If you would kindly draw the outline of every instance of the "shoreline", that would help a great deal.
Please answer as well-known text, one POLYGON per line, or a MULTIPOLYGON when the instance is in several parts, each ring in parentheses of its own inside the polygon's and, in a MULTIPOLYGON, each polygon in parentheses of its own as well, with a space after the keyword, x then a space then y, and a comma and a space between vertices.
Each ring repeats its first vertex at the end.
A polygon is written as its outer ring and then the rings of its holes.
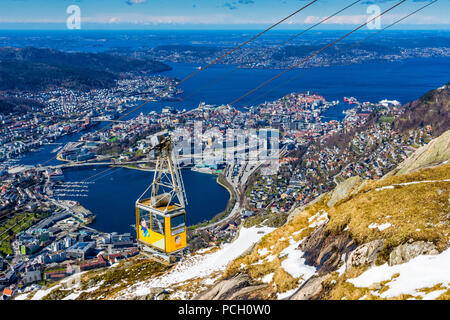
MULTIPOLYGON (((225 210, 218 213, 208 220, 204 222, 200 222, 194 225, 188 226, 187 225, 187 229, 194 230, 200 230, 208 227, 213 224, 221 221, 228 218, 229 215, 233 210, 236 204, 237 195, 236 190, 233 189, 231 185, 227 185, 220 180, 220 173, 216 173, 209 169, 195 168, 197 167, 193 166, 189 170, 196 172, 211 175, 216 175, 216 183, 226 189, 229 195, 229 198, 225 210), (222 218, 218 221, 214 221, 217 217, 224 213, 224 212, 230 209, 230 213, 222 218)), ((114 165, 110 167, 120 167, 128 169, 141 171, 148 172, 153 172, 155 169, 148 169, 131 166, 118 165, 114 165)), ((187 169, 189 167, 183 167, 187 169)))
MULTIPOLYGON (((229 218, 237 204, 237 194, 235 190, 230 186, 220 181, 220 175, 217 175, 216 183, 224 187, 229 193, 230 197, 226 206, 225 210, 217 214, 210 219, 202 223, 198 223, 194 225, 187 228, 195 231, 196 230, 203 230, 221 222, 229 218), (230 212, 223 217, 219 217, 223 214, 229 210, 230 212), (219 219, 217 222, 213 220, 219 219)), ((221 177, 225 179, 224 176, 221 177)))
MULTIPOLYGON (((204 170, 197 168, 193 166, 189 170, 196 172, 211 175, 216 175, 216 183, 226 189, 229 195, 229 198, 227 202, 225 210, 220 212, 216 214, 211 218, 205 222, 200 222, 194 225, 188 226, 187 225, 187 229, 195 230, 199 229, 203 229, 219 221, 213 221, 214 219, 232 206, 231 211, 232 211, 235 205, 232 204, 232 202, 236 202, 236 191, 230 186, 220 181, 220 173, 216 173, 209 169, 204 170)), ((145 172, 154 172, 154 169, 146 168, 141 168, 136 166, 124 165, 116 164, 118 165, 111 165, 108 167, 115 168, 123 168, 127 169, 140 171, 145 172)), ((228 215, 219 220, 220 221, 228 217, 228 215)), ((190 167, 183 167, 182 169, 187 169, 190 167)), ((99 232, 103 232, 104 231, 96 230, 99 232)))

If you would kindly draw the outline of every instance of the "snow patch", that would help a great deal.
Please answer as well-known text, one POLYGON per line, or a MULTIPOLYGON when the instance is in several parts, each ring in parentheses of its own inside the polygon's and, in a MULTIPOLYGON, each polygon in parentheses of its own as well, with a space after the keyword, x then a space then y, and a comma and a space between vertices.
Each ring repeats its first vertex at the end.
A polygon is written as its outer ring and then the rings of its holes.
POLYGON ((431 183, 446 182, 450 182, 450 179, 445 179, 443 180, 430 180, 416 181, 403 183, 395 184, 389 186, 379 187, 381 188, 376 188, 375 191, 379 191, 389 189, 394 189, 395 186, 405 186, 417 184, 426 183, 431 183))
POLYGON ((78 298, 82 292, 76 292, 69 294, 69 295, 62 299, 63 300, 74 300, 78 298))
POLYGON ((431 293, 425 294, 422 298, 422 300, 435 300, 441 295, 447 291, 447 289, 442 289, 444 290, 438 290, 430 292, 431 293))
POLYGON ((271 273, 266 275, 260 280, 265 283, 270 283, 272 281, 274 274, 275 273, 271 273))
POLYGON ((60 287, 61 287, 61 285, 57 285, 53 287, 50 287, 52 288, 37 291, 33 297, 29 300, 40 300, 47 295, 52 291, 60 287))
POLYGON ((304 282, 311 277, 316 271, 315 267, 306 265, 305 263, 305 259, 302 257, 304 253, 301 250, 297 249, 301 241, 297 242, 292 243, 280 253, 280 256, 286 255, 288 257, 283 260, 281 264, 282 268, 294 278, 302 278, 304 282))
POLYGON ((294 294, 298 289, 299 288, 294 288, 294 289, 287 291, 283 293, 277 293, 277 299, 280 300, 288 298, 294 294))
POLYGON ((382 231, 392 226, 391 224, 387 222, 388 223, 381 224, 379 224, 373 223, 368 226, 369 230, 370 229, 378 228, 379 231, 382 231))
POLYGON ((376 190, 374 191, 379 191, 389 189, 394 189, 394 188, 393 184, 392 186, 386 186, 374 189, 376 190))
POLYGON ((222 276, 220 275, 216 276, 218 277, 208 278, 203 281, 204 286, 205 285, 209 285, 208 286, 213 284, 222 276))
POLYGON ((258 253, 260 256, 265 256, 269 254, 269 250, 266 248, 262 248, 264 249, 260 249, 259 248, 258 253))
POLYGON ((438 284, 442 284, 443 287, 450 288, 450 248, 438 255, 422 255, 410 260, 409 262, 398 265, 390 266, 386 264, 379 266, 372 267, 357 278, 346 280, 357 287, 368 287, 372 284, 390 280, 396 273, 401 275, 386 284, 390 288, 379 296, 385 298, 397 297, 401 294, 410 294, 415 296, 423 294, 426 298, 436 298, 437 293, 432 292, 426 295, 418 291, 420 289, 433 287, 438 284))
POLYGON ((309 226, 310 228, 314 228, 319 226, 329 221, 327 211, 321 210, 316 213, 316 214, 309 218, 308 217, 309 226))
POLYGON ((303 228, 297 231, 292 233, 292 236, 295 236, 301 233, 305 228, 303 228))
POLYGON ((346 270, 346 253, 344 253, 341 258, 341 260, 343 263, 341 266, 337 271, 339 274, 340 277, 346 270))

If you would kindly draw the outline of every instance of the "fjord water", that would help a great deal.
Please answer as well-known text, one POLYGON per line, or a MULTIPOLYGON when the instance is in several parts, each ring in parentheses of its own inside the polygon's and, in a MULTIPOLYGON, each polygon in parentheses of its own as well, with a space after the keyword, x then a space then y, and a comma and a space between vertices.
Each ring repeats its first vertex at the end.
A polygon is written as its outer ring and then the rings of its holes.
MULTIPOLYGON (((430 58, 426 59, 411 59, 400 62, 383 62, 357 65, 335 66, 293 70, 235 104, 236 108, 255 105, 280 98, 286 94, 293 92, 310 92, 322 95, 329 101, 338 100, 343 102, 343 97, 354 97, 361 101, 378 102, 383 99, 398 100, 403 104, 417 99, 430 90, 435 89, 449 82, 450 58, 430 58)), ((181 102, 172 102, 164 101, 150 102, 138 111, 145 114, 151 111, 159 111, 166 106, 171 106, 179 110, 196 108, 200 102, 219 105, 229 103, 252 89, 283 71, 270 69, 240 69, 230 73, 236 66, 226 65, 213 65, 180 85, 183 91, 181 102), (214 82, 220 78, 220 82, 214 82)), ((161 74, 180 79, 184 78, 196 71, 196 64, 169 63, 174 69, 161 74)), ((347 107, 344 103, 328 111, 323 115, 329 119, 341 120, 345 115, 341 112, 347 107)))
MULTIPOLYGON (((106 232, 134 232, 130 225, 135 224, 135 202, 150 184, 153 178, 153 172, 135 170, 124 168, 115 168, 88 181, 95 182, 88 185, 87 197, 72 196, 58 198, 78 201, 82 205, 97 215, 96 221, 90 226, 98 230, 106 232)), ((192 171, 188 169, 181 169, 186 189, 186 194, 188 201, 186 208, 188 226, 210 219, 217 214, 225 210, 229 197, 228 191, 216 182, 216 176, 192 171)), ((71 182, 81 181, 105 170, 104 168, 90 169, 68 169, 64 170, 65 182, 71 182)))

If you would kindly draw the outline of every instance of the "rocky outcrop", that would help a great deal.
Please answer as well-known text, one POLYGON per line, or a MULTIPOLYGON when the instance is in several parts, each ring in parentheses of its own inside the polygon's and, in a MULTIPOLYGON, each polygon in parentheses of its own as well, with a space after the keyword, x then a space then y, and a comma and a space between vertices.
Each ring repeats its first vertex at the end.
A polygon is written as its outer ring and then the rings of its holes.
POLYGON ((343 254, 347 254, 356 248, 356 243, 349 235, 347 232, 343 232, 337 235, 326 232, 326 225, 322 225, 307 237, 305 239, 300 245, 300 249, 304 252, 305 263, 316 267, 319 275, 323 275, 337 269, 342 258, 343 254))
POLYGON ((381 251, 384 245, 384 240, 375 240, 359 246, 354 250, 348 254, 346 261, 346 268, 347 270, 352 267, 356 267, 366 265, 372 265, 375 261, 379 252, 381 251))
POLYGON ((150 288, 150 292, 146 295, 133 297, 130 299, 135 300, 164 300, 164 298, 169 296, 169 292, 167 291, 163 288, 157 287, 153 287, 155 288, 150 288))
POLYGON ((387 174, 386 176, 393 175, 399 175, 406 174, 418 169, 437 165, 449 160, 450 158, 450 130, 448 130, 437 138, 434 139, 427 144, 423 146, 418 149, 409 157, 403 162, 394 170, 387 174))
POLYGON ((318 277, 313 277, 307 280, 289 299, 290 300, 312 300, 317 299, 322 292, 323 288, 323 282, 328 279, 331 275, 330 274, 326 274, 326 275, 318 277))
POLYGON ((436 247, 432 242, 418 241, 414 242, 410 241, 410 242, 400 245, 394 248, 390 254, 389 259, 389 265, 395 265, 407 262, 412 259, 420 255, 427 255, 440 254, 436 247))
POLYGON ((328 193, 323 193, 312 201, 310 202, 306 205, 296 208, 293 209, 289 214, 287 218, 287 222, 289 222, 296 216, 300 213, 305 210, 305 208, 313 205, 322 200, 328 193))
POLYGON ((331 199, 327 202, 328 207, 332 207, 338 202, 343 199, 347 197, 353 189, 360 185, 363 180, 363 179, 357 176, 356 176, 349 178, 341 183, 338 184, 334 190, 331 195, 331 199))
POLYGON ((227 279, 221 281, 208 290, 195 297, 194 300, 223 300, 254 299, 258 297, 254 293, 267 287, 267 284, 259 285, 253 285, 249 276, 241 273, 234 276, 234 277, 227 279))

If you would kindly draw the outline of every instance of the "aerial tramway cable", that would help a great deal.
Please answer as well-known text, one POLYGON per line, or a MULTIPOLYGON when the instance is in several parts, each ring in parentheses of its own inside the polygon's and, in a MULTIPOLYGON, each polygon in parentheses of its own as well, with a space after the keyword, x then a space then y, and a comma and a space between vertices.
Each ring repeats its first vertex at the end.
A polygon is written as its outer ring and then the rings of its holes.
MULTIPOLYGON (((388 25, 380 30, 357 42, 348 47, 339 50, 336 54, 341 54, 362 43, 374 37, 384 31, 388 29, 397 24, 413 15, 429 6, 437 2, 439 0, 435 0, 431 2, 408 14, 388 25)), ((308 72, 314 68, 309 68, 301 70, 301 74, 291 78, 274 87, 252 99, 249 101, 249 105, 250 105, 261 98, 269 93, 274 91, 279 88, 286 85, 288 83, 297 79, 302 76, 304 72, 308 72)))
POLYGON ((294 69, 305 62, 309 60, 313 57, 324 51, 348 36, 367 25, 369 23, 382 16, 396 7, 407 1, 403 0, 386 10, 380 14, 369 20, 365 23, 354 29, 343 36, 327 45, 321 49, 315 52, 289 68, 280 73, 268 80, 262 83, 253 89, 249 91, 243 95, 229 103, 228 105, 232 105, 237 102, 241 100, 250 94, 258 90, 274 80, 280 77, 290 71, 294 69))
MULTIPOLYGON (((439 0, 434 0, 409 14, 399 19, 387 26, 375 33, 347 48, 338 52, 344 52, 357 45, 363 42, 389 28, 422 10, 439 0)), ((378 18, 401 4, 407 0, 403 0, 392 7, 388 9, 379 15, 368 21, 362 25, 348 33, 342 37, 323 48, 307 58, 306 59, 309 59, 315 55, 323 51, 356 31, 360 29, 372 21, 378 18)), ((305 59, 300 62, 279 74, 268 81, 259 86, 255 89, 243 96, 235 100, 233 103, 241 99, 252 92, 253 92, 289 71, 308 60, 305 59)), ((297 78, 297 77, 282 83, 283 84, 287 82, 291 81, 297 78)), ((345 9, 342 9, 338 12, 341 12, 345 9)), ((105 170, 106 171, 111 170, 112 168, 105 170)), ((324 19, 320 22, 324 23, 324 19)))
MULTIPOLYGON (((293 12, 287 16, 259 33, 236 47, 235 47, 220 57, 215 59, 204 67, 191 74, 176 84, 161 92, 156 95, 150 99, 139 105, 120 117, 117 121, 119 121, 125 117, 139 109, 148 103, 163 95, 168 92, 172 89, 178 87, 182 83, 208 68, 212 65, 223 59, 232 53, 238 50, 245 45, 253 41, 257 38, 274 28, 285 21, 289 19, 313 4, 319 0, 313 0, 299 9, 293 12)), ((94 134, 104 130, 113 124, 113 122, 100 129, 92 133, 94 134)), ((41 164, 42 165, 46 164, 58 156, 55 156, 41 164)))
MULTIPOLYGON (((363 0, 357 0, 329 16, 299 33, 289 38, 271 49, 272 52, 276 52, 275 51, 289 42, 297 38, 305 33, 322 24, 344 11, 358 3, 363 0)), ((241 69, 240 66, 236 66, 235 68, 228 72, 220 76, 214 81, 210 82, 204 86, 190 94, 184 99, 188 99, 193 96, 207 88, 208 88, 224 79, 235 72, 241 69)))
MULTIPOLYGON (((301 61, 295 64, 288 69, 282 72, 248 92, 237 99, 235 99, 232 103, 228 104, 231 105, 240 100, 276 79, 310 59, 314 56, 325 50, 340 41, 363 27, 372 21, 380 17, 406 1, 407 0, 403 0, 398 3, 390 8, 386 10, 377 16, 369 20, 355 29, 349 32, 340 38, 334 41, 323 48, 317 51, 301 61)), ((421 10, 439 0, 434 0, 434 1, 402 18, 393 23, 388 26, 377 32, 377 34, 383 31, 401 21, 421 10)), ((366 40, 366 39, 360 41, 359 43, 366 40)))

